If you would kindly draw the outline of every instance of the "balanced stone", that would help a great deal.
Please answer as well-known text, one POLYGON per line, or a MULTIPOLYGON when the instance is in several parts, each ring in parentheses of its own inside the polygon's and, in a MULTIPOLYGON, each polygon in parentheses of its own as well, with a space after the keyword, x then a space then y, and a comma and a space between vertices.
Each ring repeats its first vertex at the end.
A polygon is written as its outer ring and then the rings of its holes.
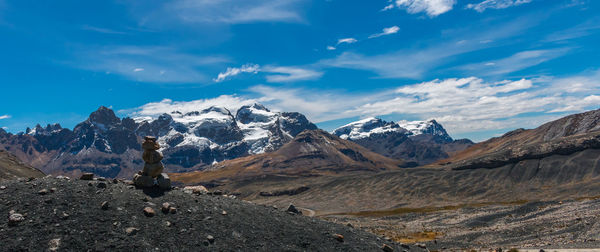
POLYGON ((151 187, 157 184, 162 189, 171 189, 171 183, 170 179, 166 173, 163 173, 164 167, 163 163, 161 162, 163 158, 163 154, 159 151, 160 147, 155 137, 149 136, 145 136, 143 144, 142 142, 142 147, 144 150, 142 157, 145 162, 143 170, 134 175, 133 180, 136 186, 141 187, 151 187))

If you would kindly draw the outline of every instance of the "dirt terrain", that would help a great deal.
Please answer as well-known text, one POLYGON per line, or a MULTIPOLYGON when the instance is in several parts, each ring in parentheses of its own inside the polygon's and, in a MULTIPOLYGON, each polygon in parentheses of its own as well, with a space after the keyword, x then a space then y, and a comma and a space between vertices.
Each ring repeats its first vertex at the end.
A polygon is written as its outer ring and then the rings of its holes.
MULTIPOLYGON (((403 251, 399 244, 384 240, 370 233, 350 227, 321 220, 317 218, 293 214, 281 209, 259 205, 219 195, 190 194, 178 189, 167 191, 137 189, 123 182, 70 180, 60 178, 47 177, 39 179, 25 179, 0 182, 0 216, 4 218, 0 222, 0 251, 84 251, 88 250, 99 251, 314 251, 382 251, 382 245, 387 244, 396 251, 403 251), (161 207, 166 201, 176 208, 175 213, 162 213, 161 207), (148 206, 156 212, 150 217, 142 210, 148 206)), ((410 251, 425 251, 417 246, 410 246, 410 251)))
POLYGON ((349 213, 342 215, 325 215, 320 217, 335 222, 353 225, 404 243, 425 243, 430 250, 458 249, 479 249, 485 251, 489 249, 502 248, 506 249, 513 248, 552 251, 556 249, 575 249, 596 248, 600 247, 600 200, 596 198, 586 198, 561 202, 557 201, 521 203, 492 204, 487 206, 480 204, 457 206, 449 206, 442 208, 427 208, 397 209, 397 211, 380 211, 349 213))
POLYGON ((3 150, 0 150, 0 181, 14 179, 19 178, 40 177, 45 176, 41 171, 26 164, 21 161, 15 156, 3 150))

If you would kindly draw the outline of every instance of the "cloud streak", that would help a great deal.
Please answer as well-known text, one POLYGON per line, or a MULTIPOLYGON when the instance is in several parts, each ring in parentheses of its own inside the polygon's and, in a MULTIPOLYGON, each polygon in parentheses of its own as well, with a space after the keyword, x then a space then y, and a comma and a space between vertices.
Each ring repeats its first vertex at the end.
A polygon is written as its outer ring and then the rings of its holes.
POLYGON ((528 3, 532 2, 532 0, 485 0, 485 1, 475 4, 469 4, 465 7, 468 9, 472 9, 478 12, 483 12, 487 9, 503 9, 508 8, 513 6, 517 6, 528 3))
POLYGON ((391 26, 393 27, 384 28, 381 33, 374 34, 369 36, 368 38, 370 39, 379 37, 394 34, 395 34, 401 29, 397 26, 391 26))
POLYGON ((11 117, 10 115, 0 115, 0 120, 12 118, 11 117))
POLYGON ((452 10, 454 5, 456 4, 456 0, 396 0, 395 4, 397 8, 404 9, 411 14, 415 14, 424 12, 430 17, 435 17, 452 10))
POLYGON ((236 68, 228 67, 226 71, 218 74, 217 78, 213 79, 213 81, 217 82, 221 82, 231 77, 238 75, 242 73, 250 73, 254 74, 258 73, 259 69, 260 68, 258 64, 246 64, 238 68, 236 68))

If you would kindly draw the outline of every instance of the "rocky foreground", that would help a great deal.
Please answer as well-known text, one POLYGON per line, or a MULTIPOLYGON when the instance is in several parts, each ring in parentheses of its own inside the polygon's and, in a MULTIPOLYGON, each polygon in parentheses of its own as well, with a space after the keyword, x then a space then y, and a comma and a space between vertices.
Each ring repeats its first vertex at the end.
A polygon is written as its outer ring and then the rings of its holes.
POLYGON ((7 251, 40 251, 44 250, 57 251, 113 250, 140 251, 158 250, 165 251, 251 251, 259 250, 274 251, 421 251, 425 249, 390 242, 369 233, 344 225, 332 223, 286 211, 287 206, 275 207, 258 205, 235 199, 229 196, 178 189, 163 191, 156 189, 137 189, 126 181, 110 180, 82 180, 48 176, 40 179, 23 179, 0 182, 0 250, 7 251))

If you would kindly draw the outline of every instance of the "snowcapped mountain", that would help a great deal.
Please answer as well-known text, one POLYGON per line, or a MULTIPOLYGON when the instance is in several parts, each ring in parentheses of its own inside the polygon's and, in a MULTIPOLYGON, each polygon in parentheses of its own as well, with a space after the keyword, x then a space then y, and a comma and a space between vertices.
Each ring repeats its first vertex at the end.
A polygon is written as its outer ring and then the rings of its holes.
POLYGON ((473 144, 470 140, 465 139, 461 140, 453 140, 442 126, 436 120, 420 121, 413 121, 387 122, 378 118, 371 117, 347 124, 334 130, 333 133, 341 138, 353 141, 370 150, 388 157, 407 160, 419 165, 427 164, 448 157, 450 153, 461 150, 473 144))
POLYGON ((333 133, 343 139, 356 140, 370 137, 376 134, 388 134, 395 133, 404 134, 408 136, 415 136, 425 134, 436 136, 451 141, 452 139, 441 125, 434 120, 424 121, 401 121, 397 123, 384 121, 378 118, 372 117, 350 123, 334 130, 333 133))
POLYGON ((8 150, 23 160, 29 160, 30 164, 48 173, 69 173, 81 171, 89 171, 106 177, 129 176, 142 167, 140 142, 143 137, 149 135, 157 137, 164 155, 164 161, 168 171, 191 171, 216 162, 259 153, 274 151, 304 130, 318 128, 299 113, 291 112, 274 112, 259 104, 240 107, 234 116, 227 108, 214 106, 185 113, 177 111, 163 114, 156 117, 118 118, 110 108, 102 107, 90 114, 88 119, 75 126, 74 130, 64 129, 58 123, 44 127, 38 125, 32 129, 27 129, 25 133, 15 135, 0 131, 0 147, 8 150))

